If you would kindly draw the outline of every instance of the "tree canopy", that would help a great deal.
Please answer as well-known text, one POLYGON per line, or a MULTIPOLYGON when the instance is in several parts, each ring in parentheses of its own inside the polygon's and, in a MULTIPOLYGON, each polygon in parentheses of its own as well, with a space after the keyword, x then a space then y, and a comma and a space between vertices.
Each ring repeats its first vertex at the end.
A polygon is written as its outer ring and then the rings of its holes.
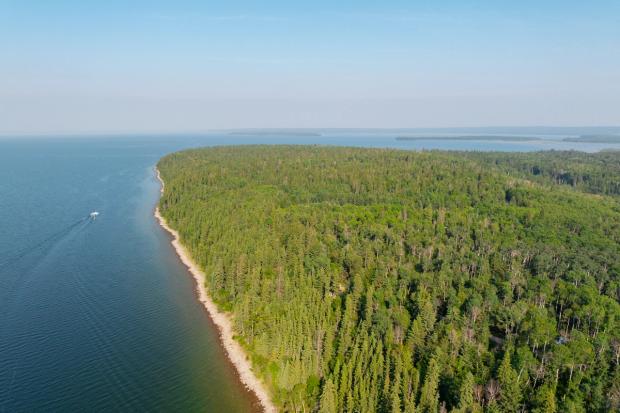
POLYGON ((274 400, 284 411, 356 412, 519 412, 604 412, 620 407, 620 153, 583 154, 563 151, 528 154, 429 152, 313 146, 241 146, 189 150, 165 156, 157 165, 167 186, 159 208, 207 275, 207 287, 218 306, 232 315, 238 339, 250 356, 255 370, 271 389, 274 400))

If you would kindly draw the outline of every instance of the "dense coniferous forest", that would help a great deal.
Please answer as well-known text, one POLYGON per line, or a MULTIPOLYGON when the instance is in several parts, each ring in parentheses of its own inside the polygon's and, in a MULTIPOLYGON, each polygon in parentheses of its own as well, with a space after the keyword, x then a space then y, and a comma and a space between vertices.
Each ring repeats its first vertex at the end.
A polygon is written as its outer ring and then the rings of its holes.
POLYGON ((429 152, 309 146, 246 146, 190 150, 165 156, 158 165, 167 188, 160 202, 162 215, 179 231, 183 242, 208 275, 207 288, 221 308, 232 312, 239 341, 247 349, 257 373, 271 389, 275 401, 284 411, 315 412, 606 412, 620 408, 620 153, 551 152, 524 154, 429 152))
POLYGON ((552 151, 529 153, 513 153, 501 152, 491 153, 469 152, 463 153, 463 155, 480 162, 499 167, 503 171, 509 174, 517 174, 527 179, 542 183, 549 182, 562 185, 568 185, 589 193, 612 195, 620 195, 620 151, 614 151, 610 150, 592 154, 574 151, 560 152, 552 151))

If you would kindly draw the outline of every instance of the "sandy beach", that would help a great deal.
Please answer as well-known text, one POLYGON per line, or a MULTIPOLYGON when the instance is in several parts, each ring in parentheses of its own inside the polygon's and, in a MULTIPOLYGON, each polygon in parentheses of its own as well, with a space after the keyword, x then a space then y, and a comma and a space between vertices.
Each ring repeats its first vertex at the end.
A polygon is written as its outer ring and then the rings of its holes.
MULTIPOLYGON (((176 251, 182 262, 186 265, 196 282, 196 286, 200 302, 204 305, 213 321, 218 327, 220 334, 220 338, 229 358, 237 370, 241 380, 246 387, 255 393, 260 402, 263 407, 265 412, 270 413, 278 411, 272 402, 266 389, 261 380, 256 377, 252 370, 250 362, 245 352, 239 344, 233 337, 234 333, 230 316, 220 311, 210 297, 205 286, 206 275, 193 260, 186 248, 181 244, 178 232, 170 227, 161 215, 158 206, 154 214, 161 226, 172 235, 173 239, 171 243, 176 251)), ((160 175, 159 170, 156 169, 157 177, 161 184, 161 193, 164 193, 165 185, 160 175)))

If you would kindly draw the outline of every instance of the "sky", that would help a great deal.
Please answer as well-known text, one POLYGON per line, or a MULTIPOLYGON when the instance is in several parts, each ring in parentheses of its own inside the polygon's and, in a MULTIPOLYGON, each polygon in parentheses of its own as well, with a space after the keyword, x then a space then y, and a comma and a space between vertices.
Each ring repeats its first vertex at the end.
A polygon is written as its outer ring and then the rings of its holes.
POLYGON ((564 1, 547 0, 339 1, 132 1, 0 0, 0 133, 69 133, 192 132, 225 128, 380 128, 498 126, 577 126, 620 125, 620 0, 564 1))

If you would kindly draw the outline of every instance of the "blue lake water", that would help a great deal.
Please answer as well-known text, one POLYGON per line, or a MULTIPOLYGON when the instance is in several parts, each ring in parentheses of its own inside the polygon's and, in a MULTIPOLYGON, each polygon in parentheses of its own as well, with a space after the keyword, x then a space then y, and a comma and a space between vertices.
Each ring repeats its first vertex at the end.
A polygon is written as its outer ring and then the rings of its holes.
POLYGON ((224 133, 179 136, 12 138, 0 138, 0 412, 61 411, 198 411, 231 412, 258 411, 257 401, 241 384, 221 348, 216 330, 195 297, 194 282, 169 246, 169 237, 157 224, 152 215, 160 190, 152 169, 161 156, 179 149, 209 145, 261 143, 304 143, 416 149, 442 149, 527 151, 549 149, 575 149, 594 151, 620 145, 571 143, 552 140, 529 142, 441 141, 395 141, 393 133, 330 132, 320 136, 231 136, 224 133), (102 214, 94 222, 84 219, 92 209, 102 214))

